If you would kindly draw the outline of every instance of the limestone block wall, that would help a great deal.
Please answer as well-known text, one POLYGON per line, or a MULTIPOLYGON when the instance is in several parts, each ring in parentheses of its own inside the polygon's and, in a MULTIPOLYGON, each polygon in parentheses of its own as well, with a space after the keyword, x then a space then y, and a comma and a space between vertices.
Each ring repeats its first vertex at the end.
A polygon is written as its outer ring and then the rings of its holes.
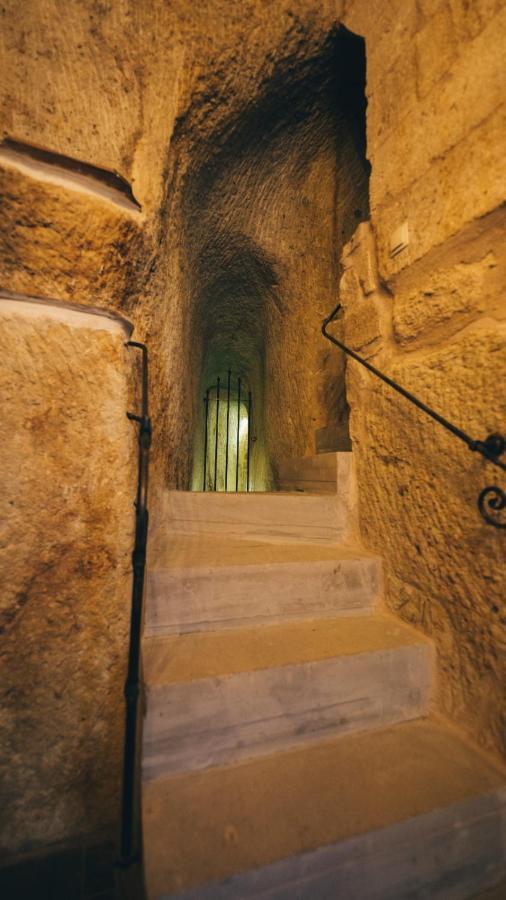
POLYGON ((117 824, 123 727, 123 685, 126 668, 130 599, 130 553, 133 536, 133 500, 135 496, 135 436, 125 414, 134 401, 131 382, 132 362, 124 345, 128 332, 120 319, 66 308, 58 303, 33 303, 0 295, 0 341, 2 413, 0 424, 0 464, 2 475, 0 502, 0 579, 2 586, 0 613, 0 855, 8 855, 47 842, 65 840, 117 824))
MULTIPOLYGON (((495 430, 504 432, 506 411, 502 389, 506 366, 505 250, 502 169, 504 114, 501 92, 506 13, 503 2, 446 2, 350 4, 345 23, 366 37, 368 68, 368 155, 371 162, 371 229, 361 225, 344 254, 340 295, 345 308, 345 332, 350 345, 470 435, 482 439, 495 430), (390 256, 391 233, 407 220, 410 245, 396 256, 390 256)), ((505 484, 500 473, 351 361, 347 367, 348 399, 351 405, 351 430, 358 469, 361 530, 368 545, 380 552, 385 562, 386 600, 391 609, 435 638, 439 654, 439 695, 442 710, 485 747, 504 754, 506 712, 503 687, 505 681, 504 534, 483 522, 476 507, 477 495, 489 483, 505 484)))
MULTIPOLYGON (((381 553, 384 562, 386 602, 393 611, 431 636, 438 647, 439 707, 487 748, 504 753, 505 612, 504 607, 504 533, 484 523, 477 509, 478 493, 488 484, 505 484, 500 472, 351 360, 347 367, 348 396, 351 407, 351 433, 357 466, 361 534, 367 545, 381 553)), ((340 297, 345 307, 345 335, 348 345, 471 436, 481 439, 504 428, 505 406, 498 386, 506 373, 506 311, 497 303, 505 275, 504 216, 501 211, 463 229, 456 238, 424 259, 423 265, 407 268, 393 295, 380 287, 375 266, 374 242, 371 230, 362 225, 345 253, 340 297)))
MULTIPOLYGON (((502 3, 429 3, 401 5, 382 4, 367 23, 362 3, 351 5, 349 23, 365 35, 368 48, 368 154, 371 161, 371 228, 361 225, 344 253, 340 295, 345 308, 345 334, 350 345, 474 438, 504 430, 505 409, 499 386, 506 370, 506 309, 502 294, 506 259, 500 175, 502 151, 499 130, 505 116, 499 95, 506 14, 502 3), (407 220, 410 245, 396 256, 390 256, 392 232, 407 220)), ((479 491, 489 483, 505 484, 500 473, 351 361, 347 367, 348 398, 351 405, 351 431, 357 460, 361 530, 367 544, 381 553, 385 562, 386 600, 391 609, 435 638, 439 654, 439 698, 442 710, 485 747, 504 754, 505 611, 502 585, 505 577, 503 534, 483 522, 475 505, 479 491)))

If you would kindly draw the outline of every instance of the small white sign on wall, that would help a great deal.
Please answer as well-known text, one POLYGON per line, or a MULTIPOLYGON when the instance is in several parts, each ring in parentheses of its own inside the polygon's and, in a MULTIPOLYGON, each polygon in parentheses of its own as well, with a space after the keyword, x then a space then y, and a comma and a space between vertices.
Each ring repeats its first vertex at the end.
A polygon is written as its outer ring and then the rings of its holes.
POLYGON ((409 246, 409 232, 408 221, 406 220, 396 229, 392 233, 390 237, 390 256, 393 257, 397 255, 409 246))

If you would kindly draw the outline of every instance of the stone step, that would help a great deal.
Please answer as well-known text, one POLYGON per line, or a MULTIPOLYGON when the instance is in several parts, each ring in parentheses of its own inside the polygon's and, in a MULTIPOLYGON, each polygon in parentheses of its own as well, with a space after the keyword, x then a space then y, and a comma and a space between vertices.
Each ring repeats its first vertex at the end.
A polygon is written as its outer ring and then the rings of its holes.
POLYGON ((143 785, 144 858, 148 900, 254 900, 416 900, 464 900, 506 877, 504 838, 506 827, 505 775, 441 724, 420 720, 366 733, 351 735, 227 766, 149 781, 143 785))
POLYGON ((335 452, 328 452, 309 457, 283 459, 278 465, 277 485, 279 490, 286 491, 297 491, 319 493, 334 493, 338 490, 346 490, 348 481, 352 476, 352 452, 339 453, 335 452))
POLYGON ((154 538, 162 534, 211 534, 215 536, 254 539, 264 541, 318 543, 338 543, 349 539, 355 528, 355 507, 354 492, 330 495, 303 493, 237 493, 169 491, 164 495, 158 520, 164 524, 154 538))
POLYGON ((381 586, 381 561, 362 550, 313 544, 283 544, 190 535, 174 535, 159 543, 150 553, 150 566, 148 572, 145 635, 189 632, 301 618, 329 617, 371 611, 378 599, 381 586))
POLYGON ((427 711, 431 678, 432 645, 411 628, 383 614, 290 622, 247 628, 146 639, 143 645, 143 670, 148 695, 143 741, 143 778, 152 778, 187 770, 209 767, 353 730, 371 728, 424 715, 427 711))

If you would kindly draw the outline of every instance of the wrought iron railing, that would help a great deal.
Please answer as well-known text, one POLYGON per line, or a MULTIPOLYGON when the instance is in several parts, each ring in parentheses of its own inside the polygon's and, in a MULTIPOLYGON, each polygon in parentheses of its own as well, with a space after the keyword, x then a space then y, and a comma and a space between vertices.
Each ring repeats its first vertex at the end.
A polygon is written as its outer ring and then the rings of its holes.
POLYGON ((138 476, 135 506, 135 537, 132 558, 133 575, 128 665, 124 691, 125 701, 125 722, 120 849, 119 866, 127 868, 139 860, 141 850, 140 831, 140 803, 138 726, 139 714, 138 706, 141 689, 140 674, 140 660, 143 596, 149 515, 147 506, 148 496, 148 470, 152 431, 148 408, 148 350, 144 344, 134 341, 128 341, 127 346, 142 350, 142 389, 141 414, 127 413, 129 419, 138 423, 138 476))
MULTIPOLYGON (((461 429, 449 421, 370 363, 327 331, 328 324, 337 319, 338 314, 343 306, 339 303, 327 318, 322 322, 322 335, 344 352, 434 420, 466 445, 471 451, 480 453, 485 459, 503 471, 506 471, 506 464, 499 459, 506 451, 506 440, 503 435, 496 433, 490 434, 483 440, 473 439, 461 429)), ((477 504, 484 521, 497 528, 506 528, 506 523, 497 518, 498 514, 506 508, 506 492, 497 485, 487 485, 479 494, 477 504)))
POLYGON ((252 394, 250 390, 244 391, 241 377, 237 377, 236 383, 232 385, 232 371, 227 371, 226 388, 218 375, 216 383, 207 388, 204 400, 204 452, 202 490, 216 491, 221 489, 225 491, 241 491, 241 481, 245 485, 246 491, 250 491, 250 466, 252 410, 252 394), (247 429, 246 444, 243 451, 241 447, 241 405, 243 401, 247 411, 247 429), (226 402, 226 410, 224 434, 220 432, 220 411, 226 402), (236 406, 237 418, 235 429, 231 428, 231 406, 236 406), (245 479, 241 472, 241 455, 245 458, 246 472, 245 479), (224 440, 224 453, 220 451, 220 435, 224 440), (229 479, 229 468, 233 471, 229 479), (214 448, 209 446, 214 440, 214 448), (232 463, 235 451, 235 464, 232 463), (212 426, 214 423, 214 436, 212 426))

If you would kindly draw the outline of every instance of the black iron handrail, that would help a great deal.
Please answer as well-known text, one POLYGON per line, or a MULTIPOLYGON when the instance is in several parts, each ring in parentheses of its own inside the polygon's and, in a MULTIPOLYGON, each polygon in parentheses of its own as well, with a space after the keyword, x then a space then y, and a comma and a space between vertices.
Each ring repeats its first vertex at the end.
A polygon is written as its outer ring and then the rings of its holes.
POLYGON ((140 349, 142 354, 142 385, 141 416, 127 412, 129 419, 139 424, 138 439, 138 477, 135 507, 135 540, 132 555, 133 576, 128 666, 124 691, 125 701, 125 723, 120 852, 119 865, 125 869, 140 858, 140 814, 138 750, 138 702, 141 689, 140 678, 140 656, 143 596, 149 516, 147 507, 149 452, 152 436, 152 430, 148 407, 148 350, 144 344, 129 340, 125 346, 140 349))
MULTIPOLYGON (((322 332, 323 336, 337 346, 344 352, 359 363, 447 430, 457 438, 466 444, 471 451, 480 453, 486 460, 506 472, 506 464, 500 461, 500 456, 506 451, 506 440, 503 435, 496 433, 487 436, 483 441, 472 438, 461 429, 436 412, 388 376, 381 372, 374 366, 327 331, 327 326, 336 319, 342 306, 340 302, 322 324, 322 332)), ((477 503, 480 513, 486 522, 498 528, 506 528, 506 524, 495 519, 489 512, 498 513, 506 507, 506 493, 496 485, 489 485, 480 492, 477 503)))

